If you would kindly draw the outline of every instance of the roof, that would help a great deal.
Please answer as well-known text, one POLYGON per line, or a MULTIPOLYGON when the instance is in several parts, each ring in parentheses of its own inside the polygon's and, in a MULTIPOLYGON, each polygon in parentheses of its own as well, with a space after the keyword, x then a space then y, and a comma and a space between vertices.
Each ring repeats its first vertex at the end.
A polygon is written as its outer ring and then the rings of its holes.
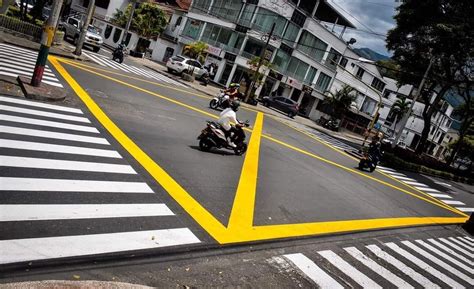
POLYGON ((351 28, 355 28, 357 27, 353 24, 343 15, 326 0, 322 1, 321 1, 317 9, 315 16, 322 21, 331 23, 335 23, 337 19, 337 25, 345 26, 351 28))

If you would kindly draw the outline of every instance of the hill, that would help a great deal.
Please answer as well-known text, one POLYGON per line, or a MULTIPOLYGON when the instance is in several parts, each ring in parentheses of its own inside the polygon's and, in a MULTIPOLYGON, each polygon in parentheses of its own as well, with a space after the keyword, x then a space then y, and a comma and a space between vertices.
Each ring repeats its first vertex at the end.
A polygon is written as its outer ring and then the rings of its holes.
POLYGON ((362 57, 363 57, 370 60, 376 61, 389 59, 389 57, 385 55, 380 54, 374 51, 369 48, 355 48, 354 51, 362 57))

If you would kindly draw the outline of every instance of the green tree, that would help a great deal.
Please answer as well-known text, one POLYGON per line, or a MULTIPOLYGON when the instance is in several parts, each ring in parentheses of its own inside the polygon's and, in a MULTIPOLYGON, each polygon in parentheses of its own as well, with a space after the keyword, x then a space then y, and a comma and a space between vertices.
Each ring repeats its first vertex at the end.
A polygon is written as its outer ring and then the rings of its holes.
POLYGON ((416 150, 418 154, 424 152, 431 125, 431 117, 445 95, 453 86, 470 81, 469 77, 472 69, 472 56, 474 52, 474 41, 473 30, 474 17, 472 17, 474 1, 470 0, 427 0, 423 1, 415 0, 406 0, 397 9, 396 19, 397 26, 388 33, 386 41, 388 49, 394 52, 392 59, 402 68, 396 75, 399 83, 417 85, 420 81, 431 59, 434 60, 427 82, 427 89, 421 95, 425 107, 422 113, 424 125, 420 140, 416 150))
POLYGON ((393 79, 397 79, 397 73, 400 69, 400 68, 394 60, 390 59, 385 59, 387 60, 380 60, 375 63, 378 65, 382 75, 393 79))
POLYGON ((3 0, 2 2, 1 0, 0 11, 0 15, 3 14, 5 14, 6 15, 8 11, 10 5, 13 5, 14 1, 15 0, 3 0))
POLYGON ((352 103, 356 97, 354 94, 355 90, 356 89, 348 85, 344 85, 341 89, 337 90, 335 93, 329 92, 324 101, 324 104, 330 108, 330 115, 335 118, 342 119, 346 113, 349 109, 352 103))
POLYGON ((205 42, 199 41, 197 41, 185 46, 183 50, 183 54, 186 56, 193 58, 197 60, 202 64, 205 62, 205 59, 207 55, 207 50, 209 46, 205 42))
POLYGON ((411 103, 411 101, 407 101, 407 99, 405 98, 400 98, 396 100, 392 106, 392 115, 394 115, 395 119, 393 122, 394 124, 394 126, 401 120, 408 111, 410 107, 411 103))
POLYGON ((449 144, 449 147, 452 151, 450 158, 452 158, 452 160, 448 162, 449 166, 454 160, 454 158, 468 158, 470 161, 470 165, 469 170, 472 170, 472 166, 474 161, 474 125, 472 124, 468 131, 463 138, 460 138, 453 142, 449 144))
POLYGON ((30 12, 30 14, 32 17, 32 23, 36 23, 37 18, 42 20, 42 18, 43 10, 46 4, 52 5, 52 0, 37 0, 34 5, 30 12))
MULTIPOLYGON (((135 32, 141 36, 148 39, 159 35, 164 29, 167 23, 166 17, 164 13, 156 4, 150 3, 141 3, 136 9, 133 17, 130 30, 135 32)), ((128 20, 130 16, 132 4, 129 4, 124 12, 117 9, 116 13, 113 16, 113 23, 122 27, 125 27, 128 20)))

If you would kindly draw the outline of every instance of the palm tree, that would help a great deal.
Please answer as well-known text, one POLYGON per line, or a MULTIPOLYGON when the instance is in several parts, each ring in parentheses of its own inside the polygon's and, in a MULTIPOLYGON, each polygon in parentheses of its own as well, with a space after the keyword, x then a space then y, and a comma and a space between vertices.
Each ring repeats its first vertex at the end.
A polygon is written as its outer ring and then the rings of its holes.
POLYGON ((335 93, 329 92, 327 97, 325 98, 324 103, 330 107, 330 116, 337 118, 342 119, 356 97, 353 93, 356 89, 348 85, 344 85, 341 89, 336 91, 335 93))
POLYGON ((208 46, 205 42, 199 41, 190 44, 184 47, 183 52, 184 55, 188 56, 197 60, 201 63, 204 63, 205 57, 207 53, 208 46))
POLYGON ((395 118, 393 122, 393 130, 395 130, 395 128, 398 122, 402 119, 409 109, 411 104, 411 101, 407 101, 407 99, 405 98, 398 98, 394 103, 392 106, 392 114, 395 118))

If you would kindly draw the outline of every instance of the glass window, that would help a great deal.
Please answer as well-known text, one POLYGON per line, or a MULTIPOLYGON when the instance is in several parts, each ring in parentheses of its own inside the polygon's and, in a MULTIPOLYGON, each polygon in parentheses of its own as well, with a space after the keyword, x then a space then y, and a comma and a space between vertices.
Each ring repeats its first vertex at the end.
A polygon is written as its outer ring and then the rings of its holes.
POLYGON ((369 97, 366 97, 364 101, 360 110, 361 111, 368 114, 368 115, 372 115, 375 110, 375 109, 377 102, 369 97))
POLYGON ((374 77, 372 82, 371 85, 373 87, 377 90, 381 92, 381 90, 382 92, 385 86, 385 83, 384 83, 379 79, 375 77, 374 77))
POLYGON ((217 17, 232 21, 236 21, 242 6, 242 1, 240 0, 214 0, 213 4, 210 10, 210 14, 217 16, 217 17))
POLYGON ((198 38, 202 28, 203 24, 203 22, 193 19, 189 18, 183 30, 182 35, 189 37, 193 39, 197 39, 198 38))
POLYGON ((331 48, 329 54, 327 58, 326 65, 330 68, 335 70, 339 61, 341 57, 341 54, 335 50, 336 49, 331 48))
POLYGON ((283 37, 283 41, 287 42, 291 46, 293 46, 293 44, 295 41, 298 34, 300 28, 298 26, 291 22, 289 22, 286 29, 283 37))
POLYGON ((273 63, 275 69, 281 72, 283 72, 286 70, 288 63, 290 59, 290 55, 284 51, 280 49, 279 48, 274 58, 273 63))
POLYGON ((286 23, 286 19, 275 13, 271 11, 264 9, 260 8, 258 12, 258 17, 256 17, 252 28, 261 32, 265 33, 269 33, 274 22, 275 24, 274 34, 281 37, 286 23))
POLYGON ((110 37, 113 27, 114 26, 108 25, 107 24, 104 34, 105 38, 108 39, 110 37))
POLYGON ((303 32, 298 43, 297 49, 308 55, 317 61, 321 61, 324 55, 328 45, 324 42, 322 41, 318 38, 307 31, 303 31, 303 32))
POLYGON ((312 83, 317 72, 317 69, 313 67, 310 67, 310 68, 306 76, 304 81, 309 84, 311 84, 312 83))
POLYGON ((340 67, 341 65, 344 69, 345 68, 348 62, 348 59, 344 57, 345 58, 341 58, 339 65, 340 63, 340 67))
POLYGON ((216 45, 220 44, 227 45, 229 42, 232 32, 231 30, 220 26, 209 23, 208 22, 201 38, 201 39, 211 45, 216 45))
POLYGON ((192 5, 191 10, 192 10, 198 13, 207 13, 208 10, 211 2, 211 0, 194 0, 193 2, 192 0, 192 5))
POLYGON ((315 88, 321 92, 325 92, 327 89, 331 80, 331 77, 321 72, 316 83, 315 88))
POLYGON ((356 72, 356 76, 358 79, 362 79, 363 76, 365 71, 364 70, 363 68, 359 67, 357 73, 356 72))
POLYGON ((300 27, 304 27, 303 26, 306 20, 306 16, 302 13, 295 9, 291 18, 292 21, 300 27))
POLYGON ((250 27, 251 25, 251 21, 254 13, 256 9, 256 5, 246 4, 239 20, 239 24, 246 27, 250 27))
POLYGON ((308 69, 309 65, 302 61, 294 57, 291 57, 290 61, 287 68, 286 73, 289 76, 301 81, 305 78, 306 72, 308 69))
POLYGON ((243 57, 250 59, 256 56, 260 56, 261 55, 264 44, 263 43, 253 39, 254 38, 249 38, 247 41, 243 51, 242 54, 243 57))

